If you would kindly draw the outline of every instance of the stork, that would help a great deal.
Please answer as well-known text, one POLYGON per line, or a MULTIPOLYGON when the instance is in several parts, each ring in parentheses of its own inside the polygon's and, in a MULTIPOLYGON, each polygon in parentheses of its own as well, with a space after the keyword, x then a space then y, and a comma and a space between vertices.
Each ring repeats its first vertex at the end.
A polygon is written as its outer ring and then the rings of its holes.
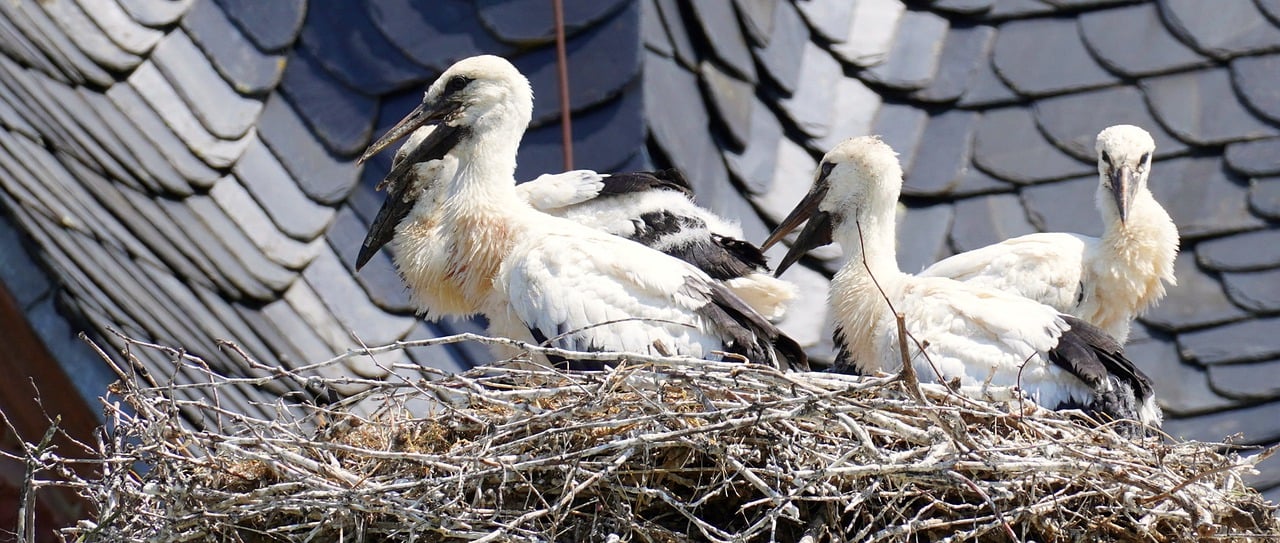
MULTIPOLYGON (((689 184, 677 169, 614 174, 601 174, 591 170, 577 170, 556 174, 546 174, 516 186, 518 194, 538 210, 642 243, 693 264, 726 286, 760 314, 771 320, 778 320, 798 293, 795 285, 772 276, 765 257, 759 248, 745 241, 740 226, 696 205, 689 184)), ((395 155, 391 172, 380 186, 397 182, 392 176, 404 172, 405 181, 430 192, 418 197, 425 202, 440 203, 443 184, 434 181, 454 175, 457 160, 447 155, 443 158, 400 167, 404 161, 430 134, 435 126, 423 126, 413 131, 395 155)), ((429 314, 460 316, 476 313, 457 306, 457 297, 441 291, 448 284, 431 280, 432 290, 414 293, 415 302, 422 312, 429 314)), ((417 268, 419 274, 436 274, 440 271, 429 264, 444 259, 432 258, 417 266, 401 266, 401 270, 417 268)), ((414 240, 430 239, 438 229, 438 221, 426 221, 437 227, 421 228, 414 240)), ((365 263, 358 260, 357 269, 365 263)))
MULTIPOLYGON (((427 89, 423 103, 366 150, 363 160, 424 125, 436 126, 388 174, 388 196, 374 220, 357 259, 361 264, 394 237, 406 256, 399 262, 411 266, 432 258, 449 290, 489 319, 492 330, 560 348, 583 351, 613 351, 710 357, 722 352, 735 353, 757 362, 805 367, 804 353, 799 346, 727 289, 690 264, 640 244, 537 211, 517 194, 514 179, 517 148, 532 115, 532 93, 527 80, 507 60, 488 55, 465 59, 451 66, 427 89), (423 200, 424 188, 404 175, 417 167, 452 167, 453 173, 433 181, 442 184, 439 202, 423 200), (421 240, 405 239, 439 225, 427 243, 439 244, 439 250, 419 250, 421 240)), ((418 283, 413 269, 401 269, 414 292, 436 288, 418 283)))
POLYGON ((916 340, 909 353, 914 368, 921 377, 934 376, 948 384, 957 379, 961 385, 1016 385, 1038 404, 1053 409, 1078 408, 1115 418, 1132 419, 1157 426, 1162 418, 1147 377, 1123 356, 1120 345, 1099 329, 1038 302, 1002 291, 943 278, 913 276, 899 270, 895 248, 895 210, 902 184, 902 170, 892 149, 875 137, 859 137, 842 142, 824 156, 812 189, 763 244, 768 248, 807 219, 807 224, 777 268, 780 274, 808 250, 837 240, 844 249, 845 262, 832 280, 829 295, 839 349, 835 371, 863 374, 894 371, 902 365, 895 312, 903 314, 906 332, 916 340))
POLYGON ((1051 306, 1103 329, 1123 345, 1127 341, 1132 321, 1165 296, 1165 285, 1176 285, 1173 270, 1179 244, 1178 230, 1166 211, 1157 202, 1147 186, 1155 144, 1148 132, 1132 125, 1113 125, 1100 132, 1097 139, 1099 182, 1096 194, 1096 205, 1105 225, 1101 238, 1068 233, 1038 233, 1018 237, 946 258, 925 269, 920 276, 945 277, 1011 292, 1051 306))

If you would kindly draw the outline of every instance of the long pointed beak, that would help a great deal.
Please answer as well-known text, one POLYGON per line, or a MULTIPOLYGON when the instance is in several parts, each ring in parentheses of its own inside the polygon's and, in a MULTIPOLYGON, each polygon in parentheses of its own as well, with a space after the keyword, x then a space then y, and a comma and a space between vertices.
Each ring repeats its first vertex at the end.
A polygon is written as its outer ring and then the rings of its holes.
POLYGON ((811 250, 832 243, 833 221, 830 213, 818 211, 809 217, 807 223, 778 265, 775 276, 779 276, 788 268, 811 250))
POLYGON ((1127 165, 1123 165, 1110 171, 1111 179, 1111 195, 1118 210, 1122 224, 1126 222, 1133 196, 1133 175, 1131 167, 1127 165))
MULTIPOLYGON (((467 132, 465 128, 439 123, 420 144, 398 162, 377 187, 387 187, 388 195, 372 222, 356 259, 356 271, 360 270, 378 250, 387 244, 394 236, 396 226, 409 214, 420 192, 412 192, 424 188, 406 179, 416 164, 442 158, 453 149, 467 132)), ((424 104, 416 109, 370 146, 361 158, 362 160, 377 153, 414 130, 445 118, 453 110, 448 108, 430 109, 424 104)))
POLYGON ((829 185, 827 179, 828 171, 824 171, 809 192, 781 222, 761 245, 761 251, 767 250, 805 221, 810 221, 799 237, 808 238, 807 243, 817 243, 796 251, 802 245, 798 237, 775 271, 775 276, 779 276, 808 250, 831 242, 830 221, 826 214, 819 212, 819 205, 826 196, 829 185), (826 241, 822 242, 822 228, 821 222, 826 222, 826 241))

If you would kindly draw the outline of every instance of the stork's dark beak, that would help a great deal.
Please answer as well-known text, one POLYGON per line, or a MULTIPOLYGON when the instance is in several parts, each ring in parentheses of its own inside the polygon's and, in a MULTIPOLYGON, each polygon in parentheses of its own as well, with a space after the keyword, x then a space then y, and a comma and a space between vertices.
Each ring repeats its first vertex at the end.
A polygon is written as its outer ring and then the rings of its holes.
POLYGON ((1133 200, 1134 187, 1132 170, 1130 166, 1126 165, 1122 165, 1117 168, 1113 168, 1110 172, 1111 180, 1111 194, 1119 213, 1122 224, 1126 222, 1130 206, 1133 200))
POLYGON ((830 164, 824 164, 821 173, 809 192, 777 227, 761 246, 761 250, 767 250, 796 228, 803 222, 809 222, 799 235, 775 270, 775 276, 779 276, 809 250, 831 243, 832 239, 832 222, 829 213, 819 211, 819 206, 827 194, 829 187, 828 177, 831 171, 830 164))
POLYGON ((392 239, 396 227, 412 209, 419 192, 414 192, 415 188, 421 189, 407 177, 415 165, 431 160, 441 159, 457 144, 465 132, 463 128, 450 125, 447 120, 460 107, 455 103, 446 99, 441 105, 433 107, 425 102, 411 112, 371 145, 360 158, 360 163, 421 127, 434 123, 438 123, 430 134, 402 160, 398 161, 377 188, 388 188, 387 197, 374 219, 356 259, 356 270, 361 269, 377 251, 392 239))

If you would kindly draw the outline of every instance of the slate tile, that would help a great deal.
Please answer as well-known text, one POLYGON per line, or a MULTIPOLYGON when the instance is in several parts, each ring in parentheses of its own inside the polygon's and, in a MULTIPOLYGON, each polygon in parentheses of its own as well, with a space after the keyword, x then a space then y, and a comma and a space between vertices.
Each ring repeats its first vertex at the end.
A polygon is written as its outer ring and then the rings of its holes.
POLYGON ((851 29, 850 22, 858 8, 854 5, 866 0, 857 0, 848 2, 801 2, 796 5, 814 33, 820 36, 825 40, 830 42, 841 43, 846 41, 850 35, 851 29))
POLYGON ((991 8, 983 15, 988 19, 1002 19, 1023 18, 1050 13, 1056 10, 1055 6, 1042 0, 994 0, 991 8))
POLYGON ((1233 83, 1246 105, 1253 111, 1273 122, 1280 122, 1280 93, 1275 88, 1275 75, 1280 68, 1280 54, 1262 55, 1263 56, 1240 57, 1232 60, 1230 65, 1233 83))
POLYGON ((778 3, 783 3, 779 0, 734 0, 734 4, 740 16, 744 31, 752 43, 756 45, 768 45, 774 33, 774 17, 778 3))
POLYGON ((1033 108, 1038 126, 1051 142, 1076 158, 1090 162, 1097 161, 1095 148, 1098 133, 1110 125, 1129 124, 1143 128, 1151 134, 1156 143, 1156 158, 1186 154, 1190 149, 1186 144, 1170 135, 1154 118, 1148 109, 1140 91, 1131 86, 1118 86, 1099 90, 1082 92, 1047 98, 1035 102, 1033 108))
POLYGON ((1271 177, 1250 179, 1249 196, 1249 208, 1258 214, 1270 219, 1280 219, 1280 178, 1271 177))
POLYGON ((40 138, 39 133, 26 118, 31 112, 20 112, 15 105, 24 110, 30 109, 20 102, 4 87, 0 85, 0 126, 4 126, 8 130, 21 133, 32 138, 40 138))
MULTIPOLYGON (((897 152, 899 161, 904 171, 909 175, 918 152, 921 148, 921 139, 928 121, 928 115, 924 110, 908 105, 893 103, 881 104, 869 133, 878 135, 897 152)), ((844 134, 845 139, 855 134, 844 134)), ((925 148, 931 154, 933 150, 925 148)))
POLYGON ((781 138, 775 150, 753 150, 753 152, 768 152, 774 156, 775 169, 772 173, 772 183, 767 191, 751 196, 752 202, 758 207, 765 218, 772 224, 780 223, 800 201, 813 183, 818 160, 802 146, 787 138, 781 138))
MULTIPOLYGON (((1150 310, 1141 320, 1158 329, 1166 331, 1181 331, 1240 320, 1250 316, 1230 302, 1217 278, 1205 272, 1196 265, 1194 254, 1184 251, 1176 258, 1174 272, 1179 284, 1168 288, 1168 293, 1161 303, 1150 310)), ((1187 337, 1187 333, 1179 337, 1180 345, 1187 337)), ((1183 356, 1191 357, 1184 351, 1183 356)))
POLYGON ((51 20, 46 12, 38 7, 35 2, 10 2, 0 7, 0 12, 6 13, 10 19, 28 38, 38 42, 46 55, 60 66, 61 72, 77 83, 89 82, 104 87, 114 82, 113 76, 89 57, 51 20))
POLYGON ((1280 134, 1277 129, 1258 120, 1236 97, 1227 68, 1214 68, 1144 79, 1140 83, 1152 111, 1160 122, 1177 137, 1189 143, 1201 145, 1216 145, 1236 140, 1261 138, 1280 134))
POLYGON ((1012 21, 1001 26, 993 48, 992 60, 996 71, 1007 84, 1021 94, 1034 96, 1077 91, 1114 84, 1119 81, 1099 65, 1087 51, 1073 20, 1054 18, 1039 18, 1027 20, 1012 21), (1047 62, 1042 55, 1028 54, 1029 51, 1053 51, 1054 62, 1047 62))
POLYGON ((1194 247, 1200 265, 1213 270, 1224 271, 1252 271, 1280 266, 1280 230, 1270 229, 1243 233, 1202 241, 1194 247))
POLYGON ((967 89, 979 64, 988 64, 991 45, 994 41, 995 31, 994 27, 983 25, 952 27, 946 34, 938 60, 936 72, 926 86, 914 92, 909 96, 913 99, 928 102, 949 102, 959 99, 967 89))
POLYGON ((733 174, 752 195, 766 192, 772 186, 776 160, 776 154, 779 143, 785 137, 783 128, 773 112, 762 100, 752 96, 749 104, 751 121, 744 148, 740 151, 730 151, 725 153, 726 163, 733 174))
POLYGON ((163 31, 147 27, 138 23, 116 2, 101 2, 94 0, 75 0, 81 9, 114 43, 127 52, 137 55, 144 55, 164 35, 163 31))
POLYGON ((200 48, 216 70, 231 86, 236 92, 246 95, 261 95, 273 90, 279 82, 284 68, 283 55, 260 52, 252 42, 212 0, 198 0, 187 15, 181 20, 181 25, 192 42, 200 48))
POLYGON ((406 285, 389 257, 390 248, 383 252, 387 257, 374 259, 358 272, 353 269, 356 255, 368 230, 368 222, 362 219, 347 205, 338 209, 333 223, 326 234, 327 243, 337 255, 344 266, 358 282, 373 303, 384 310, 396 313, 410 313, 414 311, 411 304, 406 285))
MULTIPOLYGON (((287 340, 291 348, 301 354, 297 360, 281 361, 291 368, 322 362, 336 355, 335 349, 326 343, 317 333, 316 329, 312 327, 286 299, 281 299, 265 305, 260 310, 252 312, 236 307, 241 314, 256 313, 263 315, 269 325, 268 332, 269 337, 287 340)), ((342 377, 347 375, 339 368, 332 366, 323 366, 316 372, 327 377, 342 377)), ((303 290, 307 288, 304 282, 298 282, 290 290, 303 290)))
POLYGON ((951 190, 949 196, 957 198, 977 195, 1009 192, 1016 191, 1017 185, 995 177, 968 163, 959 170, 960 177, 951 190))
POLYGON ((327 226, 333 215, 333 209, 316 203, 307 198, 269 149, 254 137, 242 158, 233 169, 236 176, 280 230, 290 237, 303 241, 308 241, 320 235, 327 226))
POLYGON ((389 314, 372 304, 363 290, 340 261, 337 255, 330 250, 322 250, 317 258, 302 274, 305 279, 331 313, 345 329, 352 331, 358 339, 371 346, 388 344, 402 338, 414 324, 415 319, 389 314))
POLYGON ((64 127, 73 139, 77 147, 76 152, 66 154, 79 157, 83 156, 83 161, 121 183, 140 189, 143 182, 134 177, 134 172, 127 168, 116 158, 116 154, 108 151, 101 142, 105 140, 118 153, 125 155, 110 138, 102 138, 99 134, 110 131, 100 121, 90 105, 82 99, 75 89, 50 80, 42 80, 48 97, 60 107, 60 114, 64 119, 64 127), (91 129, 98 133, 91 133, 91 129))
POLYGON ((982 54, 970 75, 969 84, 964 93, 956 103, 958 107, 971 108, 987 107, 1001 105, 1021 100, 1020 96, 1003 81, 997 75, 990 59, 986 54, 982 54))
POLYGON ((714 118, 724 128, 720 133, 728 138, 732 149, 741 150, 746 144, 750 135, 751 125, 752 102, 754 98, 754 89, 752 85, 724 72, 713 62, 703 61, 700 67, 700 80, 714 118))
MULTIPOLYGON (((0 145, 5 151, 0 157, 0 169, 6 170, 10 177, 2 182, 15 198, 22 202, 23 206, 32 205, 48 219, 54 221, 62 228, 102 236, 105 242, 120 243, 113 238, 117 231, 110 229, 112 218, 102 213, 95 213, 98 209, 94 204, 94 197, 86 192, 77 182, 73 173, 67 170, 54 154, 40 147, 37 143, 20 136, 5 135, 0 135, 0 145)), ((69 163, 77 166, 81 163, 62 156, 69 163)))
POLYGON ((198 220, 193 220, 192 212, 186 201, 181 202, 165 199, 156 199, 150 209, 156 222, 171 222, 179 232, 173 235, 185 237, 202 258, 196 265, 203 265, 206 272, 215 283, 224 282, 224 294, 235 300, 246 298, 262 301, 273 298, 273 292, 250 274, 221 241, 221 232, 213 232, 208 225, 198 220))
POLYGON ((640 25, 644 46, 651 51, 669 57, 674 55, 675 51, 656 4, 655 0, 641 0, 641 21, 640 25))
POLYGON ((1031 221, 1040 231, 1077 233, 1096 237, 1101 235, 1103 227, 1101 218, 1095 208, 1095 196, 1099 183, 1097 175, 1079 177, 1061 181, 1025 187, 1019 192, 1031 221))
MULTIPOLYGON (((251 138, 252 131, 239 139, 227 140, 218 138, 205 129, 176 91, 153 63, 143 63, 128 78, 128 85, 151 106, 152 112, 190 148, 188 153, 214 168, 227 168, 238 159, 251 138)), ((216 173, 210 180, 201 169, 198 175, 187 175, 188 180, 206 188, 216 177, 216 173)), ((123 109, 123 104, 116 102, 123 109)))
MULTIPOLYGON (((295 273, 272 261, 265 256, 242 229, 226 215, 216 203, 208 195, 199 195, 185 199, 181 204, 204 223, 227 250, 229 254, 251 276, 264 286, 275 292, 280 292, 286 289, 296 277, 295 273)), ((274 299, 269 294, 267 299, 274 299)))
POLYGON ((296 270, 304 267, 318 254, 319 246, 323 241, 319 238, 308 243, 304 243, 289 237, 278 230, 266 213, 252 198, 243 186, 233 176, 227 176, 217 182, 209 191, 209 195, 221 209, 249 238, 263 255, 274 262, 287 268, 296 270))
MULTIPOLYGON (((59 66, 55 65, 10 19, 7 12, 0 12, 0 30, 0 43, 3 51, 17 61, 65 81, 67 76, 61 74, 59 66)), ((0 6, 0 9, 14 9, 14 6, 0 6)))
POLYGON ((14 298, 19 307, 25 310, 41 299, 49 296, 52 285, 46 272, 26 249, 26 237, 6 215, 0 213, 0 253, 7 256, 0 260, 0 282, 14 298))
POLYGON ((496 40, 482 24, 473 2, 466 0, 436 0, 427 4, 411 0, 375 0, 366 3, 373 22, 384 36, 408 57, 438 73, 456 61, 482 52, 506 56, 515 49, 511 46, 496 40))
POLYGON ((995 0, 936 0, 930 3, 930 8, 937 11, 966 15, 974 15, 983 13, 991 8, 995 0))
POLYGON ((644 64, 643 90, 650 135, 671 165, 681 169, 689 179, 700 202, 719 213, 741 201, 742 196, 731 186, 721 151, 707 129, 709 118, 700 100, 687 100, 687 96, 697 96, 696 76, 668 59, 648 52, 644 64))
MULTIPOLYGON (((573 123, 575 168, 593 169, 599 171, 614 171, 644 145, 645 122, 643 102, 645 98, 638 85, 630 88, 615 100, 576 115, 573 123)), ((559 124, 551 124, 527 131, 519 152, 520 159, 516 173, 517 179, 531 179, 545 172, 565 171, 562 153, 562 136, 559 124)))
POLYGON ((1077 20, 1081 35, 1097 61, 1110 70, 1129 77, 1138 77, 1175 71, 1207 64, 1208 60, 1177 39, 1163 24, 1156 3, 1152 2, 1081 13, 1077 20))
MULTIPOLYGON (((118 113, 108 99, 101 93, 84 88, 71 88, 53 83, 47 86, 50 92, 65 109, 75 112, 74 117, 76 122, 93 141, 87 147, 107 155, 95 154, 95 158, 107 169, 110 176, 122 182, 137 182, 156 192, 162 192, 161 185, 146 168, 139 164, 139 156, 126 146, 116 131, 116 127, 110 125, 104 120, 102 108, 108 109, 118 113)), ((184 188, 180 190, 190 190, 185 180, 175 179, 174 184, 184 188)), ((169 167, 161 168, 177 178, 177 174, 169 167)), ((167 167, 162 158, 159 163, 167 167)))
POLYGON ((1165 421, 1163 429, 1166 433, 1176 438, 1208 442, 1221 442, 1229 436, 1240 434, 1241 438, 1232 440, 1233 444, 1245 445, 1267 443, 1273 442, 1280 437, 1280 403, 1272 402, 1199 416, 1165 421))
POLYGON ((690 2, 691 11, 699 23, 705 35, 709 37, 710 50, 735 77, 754 84, 758 80, 750 48, 742 31, 736 11, 730 2, 690 2))
POLYGON ((376 117, 377 100, 345 85, 322 67, 317 59, 303 48, 293 50, 284 70, 280 88, 298 115, 310 128, 309 132, 332 153, 342 156, 356 155, 364 149, 373 137, 373 124, 376 117))
POLYGON ((1222 277, 1228 295, 1238 306, 1256 313, 1268 314, 1280 312, 1280 269, 1270 269, 1270 270, 1224 273, 1222 277))
MULTIPOLYGON (((569 74, 570 85, 569 96, 572 110, 576 112, 608 100, 618 95, 624 86, 635 79, 640 72, 640 50, 636 8, 632 6, 619 12, 607 21, 579 34, 568 41, 566 49, 571 68, 569 74)), ((558 73, 554 48, 542 47, 510 60, 529 80, 534 93, 534 110, 531 125, 535 127, 558 120, 560 116, 558 73)))
POLYGON ((1183 417, 1224 410, 1235 406, 1240 402, 1221 396, 1210 387, 1208 374, 1204 369, 1183 361, 1178 355, 1176 345, 1171 341, 1159 339, 1131 340, 1125 347, 1125 355, 1151 379, 1158 402, 1166 414, 1166 424, 1172 417, 1183 417))
MULTIPOLYGON (((214 0, 220 5, 230 19, 263 51, 276 51, 293 44, 298 35, 306 15, 307 0, 281 0, 269 2, 263 2, 256 0, 214 0)), ((327 10, 359 9, 359 6, 324 6, 327 10)))
POLYGON ((894 89, 915 90, 928 86, 939 68, 941 53, 950 25, 947 19, 933 13, 921 11, 907 11, 900 19, 898 29, 888 55, 884 62, 870 67, 860 74, 864 80, 894 89))
POLYGON ((1154 163, 1150 187, 1155 197, 1169 213, 1177 225, 1182 239, 1186 240, 1262 227, 1264 223, 1247 211, 1247 182, 1226 169, 1221 158, 1215 156, 1180 157, 1154 163))
MULTIPOLYGON (((471 342, 455 343, 413 348, 406 350, 409 357, 419 365, 453 373, 460 373, 492 361, 492 354, 486 349, 471 342)), ((452 335, 449 330, 439 324, 419 321, 404 339, 410 341, 430 339, 452 335)), ((483 328, 477 327, 479 333, 483 333, 483 328)))
POLYGON ((789 94, 794 93, 799 83, 802 64, 795 59, 801 59, 810 40, 809 29, 793 3, 782 1, 776 3, 773 21, 774 31, 767 46, 754 49, 764 71, 764 75, 789 94))
POLYGON ((312 9, 307 11, 306 19, 299 34, 300 42, 324 68, 348 86, 372 96, 383 94, 420 81, 424 71, 382 34, 374 24, 367 9, 361 3, 346 3, 332 6, 327 9, 312 9))
POLYGON ((50 297, 31 307, 26 314, 28 322, 54 358, 62 368, 78 393, 85 398, 95 398, 103 395, 109 385, 117 380, 116 376, 88 346, 76 336, 82 331, 59 312, 56 300, 50 297))
POLYGON ((1280 395, 1280 359, 1250 364, 1225 364, 1208 366, 1208 378, 1216 391, 1225 396, 1247 400, 1273 400, 1280 395))
POLYGON ((88 17, 78 4, 69 0, 43 2, 39 4, 66 35, 85 55, 109 70, 120 72, 127 71, 143 60, 138 56, 119 47, 88 17))
POLYGON ((187 108, 192 111, 205 129, 218 138, 232 140, 243 137, 252 126, 262 108, 261 100, 243 96, 230 87, 218 74, 183 30, 175 29, 159 42, 152 52, 151 59, 186 103, 187 108))
POLYGON ((977 166, 1002 179, 1017 183, 1033 183, 1066 178, 1085 174, 1096 168, 1091 164, 1071 157, 1048 142, 1037 129, 1033 116, 1029 110, 1015 107, 990 110, 984 113, 978 123, 974 145, 974 161, 977 166))
MULTIPOLYGON (((285 344, 281 339, 272 337, 274 330, 261 315, 258 308, 238 312, 236 306, 240 305, 226 300, 216 293, 203 288, 192 288, 191 291, 213 317, 217 321, 227 328, 229 336, 224 338, 232 340, 260 363, 272 366, 280 366, 282 358, 297 359, 296 352, 290 349, 283 349, 275 343, 285 344)), ((229 359, 240 362, 237 354, 223 350, 223 355, 229 359)), ((280 390, 278 394, 286 394, 289 390, 280 390)))
MULTIPOLYGON (((41 81, 51 79, 43 73, 26 69, 17 64, 6 56, 0 55, 0 87, 6 87, 12 97, 9 101, 29 113, 29 119, 39 132, 39 136, 50 144, 77 154, 73 138, 67 128, 66 116, 47 94, 41 81)), ((54 80, 57 85, 66 83, 54 80)))
POLYGON ((956 212, 949 203, 922 207, 899 206, 897 237, 897 258, 900 269, 908 273, 915 273, 951 254, 948 244, 948 233, 951 229, 956 212))
MULTIPOLYGON (((502 41, 527 45, 548 43, 554 40, 554 20, 551 4, 540 0, 476 0, 475 8, 484 25, 502 41)), ((620 0, 570 0, 563 3, 563 14, 566 33, 586 28, 613 14, 627 2, 620 0)))
MULTIPOLYGON (((835 82, 834 91, 834 109, 831 120, 833 124, 824 136, 812 139, 807 142, 810 148, 820 153, 824 153, 846 139, 854 136, 878 133, 877 123, 882 107, 882 96, 855 77, 842 77, 835 82)), ((886 121, 895 116, 901 117, 904 112, 906 117, 913 117, 909 112, 895 111, 884 115, 886 121)))
POLYGON ((877 65, 885 61, 891 52, 900 23, 906 12, 906 5, 901 0, 854 0, 844 4, 852 6, 851 18, 847 22, 846 38, 831 46, 831 50, 838 58, 855 65, 864 67, 877 65))
POLYGON ((681 64, 690 69, 698 64, 700 55, 697 48, 692 41, 692 33, 682 15, 679 0, 655 0, 660 17, 664 24, 668 34, 671 38, 676 60, 681 64))
POLYGON ((178 20, 189 8, 194 0, 117 0, 127 13, 141 24, 152 27, 163 27, 171 24, 178 20))
POLYGON ((1205 16, 1204 5, 1194 0, 1166 0, 1158 3, 1164 22, 1175 35, 1204 54, 1222 59, 1244 54, 1280 48, 1280 29, 1267 20, 1254 2, 1232 2, 1214 6, 1213 16, 1205 16))
POLYGON ((969 167, 974 137, 979 115, 975 112, 953 109, 929 117, 919 138, 918 148, 925 152, 914 152, 902 191, 905 196, 936 196, 948 194, 956 188, 963 177, 962 173, 969 167))
POLYGON ((789 97, 778 100, 778 104, 796 124, 799 129, 811 137, 821 137, 828 134, 834 121, 833 116, 833 105, 836 100, 835 88, 839 81, 844 78, 842 69, 838 61, 816 44, 806 43, 800 62, 801 66, 799 80, 805 82, 789 97))
MULTIPOLYGON (((89 233, 101 243, 128 253, 135 259, 159 264, 160 260, 155 255, 152 249, 141 242, 121 223, 119 217, 123 211, 114 207, 108 208, 102 204, 114 200, 110 197, 101 195, 103 189, 134 192, 130 187, 108 181, 102 175, 79 162, 60 155, 55 157, 32 152, 26 156, 36 158, 30 163, 47 162, 50 167, 44 171, 52 174, 42 176, 48 191, 60 194, 61 198, 79 208, 75 219, 83 221, 89 229, 89 233)), ((68 227, 70 222, 63 220, 61 226, 68 227)))
POLYGON ((1226 146, 1224 155, 1227 165, 1234 171, 1243 175, 1254 176, 1264 176, 1280 174, 1280 138, 1266 139, 1233 143, 1226 146))
MULTIPOLYGON (((279 179, 296 187, 312 200, 324 204, 332 204, 343 200, 350 192, 357 180, 356 166, 353 162, 334 156, 308 127, 296 111, 283 96, 277 94, 268 98, 259 122, 259 137, 274 153, 285 170, 279 179)), ((407 108, 400 115, 408 112, 407 108)))
MULTIPOLYGON (((144 170, 136 176, 150 187, 159 186, 159 191, 181 196, 191 194, 193 190, 189 182, 151 139, 155 137, 180 145, 171 134, 146 134, 140 126, 135 124, 132 117, 121 110, 115 103, 123 94, 131 96, 132 92, 121 84, 121 91, 115 91, 115 99, 112 92, 102 93, 81 89, 80 93, 90 104, 96 114, 101 116, 103 123, 117 139, 121 147, 128 151, 128 156, 120 157, 122 162, 131 168, 144 170)), ((199 171, 202 176, 209 170, 200 162, 199 171)), ((151 119, 143 119, 143 125, 152 126, 151 119)), ((136 97, 125 96, 126 100, 137 101, 136 97)))
POLYGON ((1002 241, 1010 238, 1035 232, 1035 228, 1029 221, 1018 197, 1013 194, 999 194, 968 198, 955 202, 955 217, 951 231, 951 244, 956 253, 964 252, 1002 241))

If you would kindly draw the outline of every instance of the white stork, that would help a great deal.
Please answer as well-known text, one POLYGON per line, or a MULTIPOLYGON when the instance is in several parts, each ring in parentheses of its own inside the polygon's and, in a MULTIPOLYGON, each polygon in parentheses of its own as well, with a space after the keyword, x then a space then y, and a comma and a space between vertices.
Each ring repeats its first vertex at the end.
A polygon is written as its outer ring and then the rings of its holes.
POLYGON ((958 379, 961 385, 1018 385, 1031 399, 1050 409, 1079 408, 1117 418, 1134 419, 1156 426, 1162 418, 1147 377, 1123 356, 1120 345, 1099 329, 1037 302, 998 290, 946 279, 911 276, 898 269, 895 246, 895 209, 902 183, 902 170, 892 149, 874 136, 846 140, 824 156, 813 188, 765 242, 767 248, 807 219, 808 223, 778 267, 779 274, 809 249, 837 240, 844 249, 846 261, 832 280, 829 296, 839 349, 835 370, 863 374, 901 369, 895 310, 904 314, 906 330, 923 348, 909 346, 913 366, 922 379, 934 376, 946 383, 958 379))
MULTIPOLYGON (((361 249, 357 262, 364 262, 385 243, 396 237, 408 265, 427 263, 444 271, 437 277, 450 283, 448 288, 489 318, 491 330, 565 349, 670 354, 707 357, 721 351, 740 354, 760 363, 806 365, 801 347, 729 291, 691 264, 625 239, 536 211, 518 195, 513 178, 519 142, 532 116, 532 93, 527 80, 508 61, 492 55, 467 58, 450 67, 427 90, 422 104, 368 148, 363 160, 423 125, 433 124, 437 127, 406 155, 388 177, 389 193, 361 249), (443 184, 440 203, 420 200, 423 190, 404 176, 409 169, 441 159, 454 173, 436 181, 443 184), (438 226, 428 242, 441 247, 418 252, 417 233, 438 226), (451 154, 457 165, 450 165, 446 156, 451 154)), ((412 291, 429 290, 438 286, 417 283, 413 269, 401 269, 412 291)))
MULTIPOLYGON (((556 174, 546 174, 516 186, 518 194, 538 210, 641 243, 691 263, 725 285, 759 313, 771 320, 782 318, 787 306, 798 295, 794 284, 774 278, 760 249, 744 240, 740 226, 694 204, 691 187, 677 169, 604 175, 590 170, 577 170, 556 174)), ((438 215, 444 184, 435 180, 455 175, 457 160, 449 155, 437 160, 401 165, 436 127, 424 126, 413 131, 395 155, 391 172, 379 187, 394 182, 393 176, 402 174, 421 191, 420 201, 437 203, 432 212, 438 215)), ((414 293, 416 306, 427 315, 462 316, 474 314, 479 309, 462 307, 456 294, 442 291, 448 283, 422 277, 434 288, 414 293)), ((399 266, 403 269, 415 269, 419 275, 434 277, 443 271, 431 264, 443 262, 435 255, 414 266, 399 266)), ((423 245, 439 231, 439 220, 429 220, 430 228, 418 227, 419 232, 408 242, 423 245)), ((437 250, 424 247, 418 252, 437 250)))
POLYGON ((1147 187, 1155 143, 1147 131, 1133 125, 1117 125, 1104 129, 1097 138, 1099 181, 1095 202, 1105 224, 1101 238, 1067 233, 1039 233, 1016 237, 1002 242, 949 257, 926 268, 920 276, 945 277, 1011 292, 1043 303, 1102 328, 1123 345, 1127 341, 1132 321, 1160 300, 1165 295, 1165 284, 1176 285, 1173 270, 1179 244, 1178 229, 1147 187))

